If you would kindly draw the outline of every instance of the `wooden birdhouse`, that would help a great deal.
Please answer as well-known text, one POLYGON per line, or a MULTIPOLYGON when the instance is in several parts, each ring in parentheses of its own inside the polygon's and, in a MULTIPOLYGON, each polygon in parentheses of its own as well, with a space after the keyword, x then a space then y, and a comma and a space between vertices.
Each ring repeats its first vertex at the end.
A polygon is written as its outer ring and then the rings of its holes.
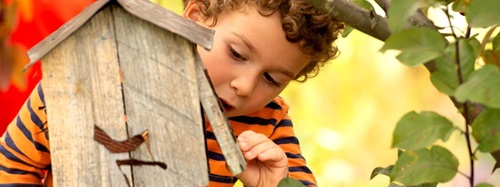
POLYGON ((41 59, 43 76, 42 85, 48 117, 52 172, 55 186, 208 186, 208 171, 203 120, 205 116, 210 122, 231 172, 236 175, 244 170, 245 161, 235 142, 234 137, 195 48, 197 44, 210 50, 213 32, 146 0, 98 0, 34 47, 27 53, 31 60, 29 66, 41 59))

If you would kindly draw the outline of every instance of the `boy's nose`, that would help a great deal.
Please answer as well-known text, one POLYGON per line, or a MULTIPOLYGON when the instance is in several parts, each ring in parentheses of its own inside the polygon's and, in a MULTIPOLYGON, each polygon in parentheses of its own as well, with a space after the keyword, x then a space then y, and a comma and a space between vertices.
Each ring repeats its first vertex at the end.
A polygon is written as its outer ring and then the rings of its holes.
POLYGON ((257 85, 258 81, 258 80, 257 76, 245 75, 240 75, 231 81, 230 85, 235 91, 237 95, 243 97, 247 97, 251 95, 254 91, 257 85))

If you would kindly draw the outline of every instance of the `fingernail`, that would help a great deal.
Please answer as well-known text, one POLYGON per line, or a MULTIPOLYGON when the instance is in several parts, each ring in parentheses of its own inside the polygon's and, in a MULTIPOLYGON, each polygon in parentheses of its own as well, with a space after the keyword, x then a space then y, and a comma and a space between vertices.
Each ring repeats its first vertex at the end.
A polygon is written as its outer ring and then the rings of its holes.
POLYGON ((239 141, 240 146, 244 148, 248 145, 247 144, 246 142, 239 141))

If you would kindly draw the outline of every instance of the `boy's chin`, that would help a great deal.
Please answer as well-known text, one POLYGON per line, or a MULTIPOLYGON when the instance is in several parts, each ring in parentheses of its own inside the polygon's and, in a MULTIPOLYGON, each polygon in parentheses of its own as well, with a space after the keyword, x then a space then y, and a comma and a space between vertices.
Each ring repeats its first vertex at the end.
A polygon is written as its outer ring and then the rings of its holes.
POLYGON ((223 107, 224 111, 226 114, 234 110, 234 107, 226 105, 223 104, 223 107))
POLYGON ((228 111, 226 110, 224 111, 226 116, 229 118, 230 117, 235 117, 245 115, 245 113, 241 113, 241 111, 236 111, 234 108, 228 111))
POLYGON ((231 109, 228 110, 224 108, 224 112, 227 117, 232 117, 236 116, 234 113, 234 111, 233 113, 231 109))

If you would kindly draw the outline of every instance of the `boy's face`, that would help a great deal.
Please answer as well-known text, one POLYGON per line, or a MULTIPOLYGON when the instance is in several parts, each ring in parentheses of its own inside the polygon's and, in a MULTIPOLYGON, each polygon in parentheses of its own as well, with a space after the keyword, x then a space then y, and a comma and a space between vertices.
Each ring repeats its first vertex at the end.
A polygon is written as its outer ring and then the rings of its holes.
MULTIPOLYGON (((262 108, 280 93, 288 84, 305 66, 310 59, 299 50, 299 46, 286 40, 279 15, 275 14, 265 17, 259 14, 256 7, 250 5, 246 10, 238 11, 224 12, 217 17, 217 24, 209 28, 215 30, 212 49, 208 51, 201 47, 197 47, 199 54, 208 72, 213 85, 218 96, 224 105, 226 115, 230 117, 248 114, 262 108)), ((201 15, 196 4, 189 3, 183 15, 194 21, 200 20, 196 17, 201 15)), ((198 21, 198 23, 208 27, 212 22, 212 18, 205 21, 198 21)))

